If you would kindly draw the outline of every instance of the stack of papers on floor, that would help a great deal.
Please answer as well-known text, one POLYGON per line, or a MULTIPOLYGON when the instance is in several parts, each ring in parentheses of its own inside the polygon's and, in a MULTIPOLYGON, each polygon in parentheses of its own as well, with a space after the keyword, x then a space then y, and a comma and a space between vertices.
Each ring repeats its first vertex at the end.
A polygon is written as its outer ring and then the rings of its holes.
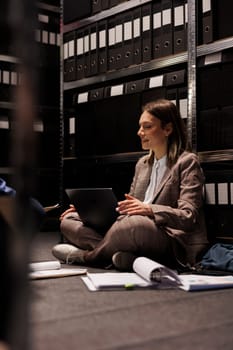
POLYGON ((31 263, 29 265, 29 278, 32 279, 38 279, 53 278, 70 276, 86 274, 87 270, 86 268, 71 267, 67 266, 63 268, 62 269, 61 264, 60 262, 56 260, 52 261, 47 261, 31 263))
POLYGON ((90 291, 95 291, 102 290, 123 289, 127 290, 137 288, 148 288, 163 289, 176 288, 188 291, 192 291, 225 288, 233 287, 233 276, 213 276, 189 274, 180 275, 175 271, 150 259, 143 257, 139 257, 134 261, 133 268, 134 272, 127 273, 123 272, 86 273, 88 274, 81 278, 90 291))

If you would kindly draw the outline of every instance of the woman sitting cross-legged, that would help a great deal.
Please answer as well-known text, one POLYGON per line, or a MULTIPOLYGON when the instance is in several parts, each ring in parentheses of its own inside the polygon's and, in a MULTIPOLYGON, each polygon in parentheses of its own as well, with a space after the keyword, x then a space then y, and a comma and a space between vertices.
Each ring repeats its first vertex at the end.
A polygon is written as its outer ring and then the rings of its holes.
POLYGON ((125 199, 119 201, 116 209, 120 214, 104 236, 91 228, 84 225, 80 219, 78 214, 72 206, 61 215, 61 232, 69 244, 57 244, 52 251, 55 257, 64 262, 82 264, 105 267, 112 263, 120 271, 131 271, 134 259, 139 256, 144 256, 152 259, 171 268, 188 267, 192 266, 198 262, 208 247, 208 243, 203 210, 203 192, 204 176, 196 154, 187 149, 186 136, 183 121, 177 108, 171 101, 162 99, 145 104, 143 108, 139 121, 138 135, 141 140, 142 148, 149 151, 147 155, 140 158, 137 163, 129 194, 125 194, 125 199))

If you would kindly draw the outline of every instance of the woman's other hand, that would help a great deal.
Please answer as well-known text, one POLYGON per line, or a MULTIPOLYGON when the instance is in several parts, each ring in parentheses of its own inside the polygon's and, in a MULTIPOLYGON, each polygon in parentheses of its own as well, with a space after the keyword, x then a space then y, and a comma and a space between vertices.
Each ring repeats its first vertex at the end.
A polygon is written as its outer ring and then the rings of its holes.
POLYGON ((149 204, 144 203, 141 201, 130 195, 126 194, 125 195, 126 200, 120 201, 118 202, 118 206, 116 209, 120 214, 127 215, 138 215, 153 216, 153 212, 149 204))

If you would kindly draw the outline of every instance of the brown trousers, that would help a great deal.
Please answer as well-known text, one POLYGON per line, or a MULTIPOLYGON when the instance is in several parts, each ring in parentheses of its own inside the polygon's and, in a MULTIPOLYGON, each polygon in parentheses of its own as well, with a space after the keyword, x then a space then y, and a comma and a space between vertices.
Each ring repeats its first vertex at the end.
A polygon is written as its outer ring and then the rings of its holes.
POLYGON ((87 264, 99 266, 106 266, 110 264, 114 253, 118 251, 123 251, 130 252, 138 256, 144 256, 171 267, 176 267, 176 260, 173 251, 173 239, 169 236, 160 228, 156 224, 153 219, 146 216, 134 215, 130 216, 126 215, 119 217, 106 233, 105 236, 101 235, 90 227, 84 226, 77 213, 68 213, 61 223, 61 231, 67 241, 82 249, 87 250, 85 257, 87 264))

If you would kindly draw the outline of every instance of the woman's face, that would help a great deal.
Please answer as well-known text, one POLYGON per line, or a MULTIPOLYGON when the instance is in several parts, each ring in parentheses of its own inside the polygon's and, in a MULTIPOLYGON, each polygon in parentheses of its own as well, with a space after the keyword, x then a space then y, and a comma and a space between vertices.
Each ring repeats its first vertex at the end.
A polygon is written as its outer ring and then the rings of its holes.
POLYGON ((145 150, 153 150, 156 154, 160 154, 165 155, 167 148, 167 142, 168 136, 172 131, 172 126, 169 122, 163 129, 161 126, 161 121, 145 110, 141 115, 139 122, 139 126, 138 135, 141 140, 142 148, 145 150))

